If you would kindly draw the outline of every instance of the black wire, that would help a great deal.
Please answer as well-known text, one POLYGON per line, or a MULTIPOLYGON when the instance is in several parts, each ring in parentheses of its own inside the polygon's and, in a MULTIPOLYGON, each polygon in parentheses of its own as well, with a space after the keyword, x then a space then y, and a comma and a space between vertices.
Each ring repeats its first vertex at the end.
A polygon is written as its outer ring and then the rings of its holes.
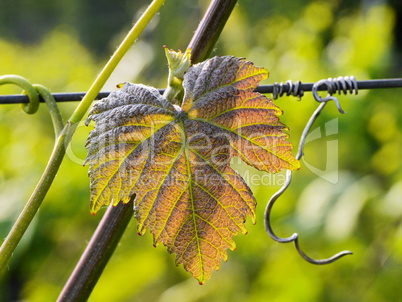
MULTIPOLYGON (((402 78, 397 78, 393 79, 382 79, 361 81, 357 81, 358 89, 361 90, 370 89, 393 88, 402 88, 402 78)), ((72 93, 54 93, 53 95, 57 103, 58 102, 66 102, 79 101, 85 96, 85 92, 74 92, 72 93)), ((0 95, 0 104, 20 104, 29 102, 28 96, 22 94, 20 95, 0 95)), ((256 92, 267 94, 268 93, 272 93, 275 85, 261 85, 256 88, 256 92)), ((311 91, 314 83, 301 83, 301 91, 311 91)), ((100 92, 96 99, 98 100, 107 97, 111 92, 100 92)), ((323 85, 317 88, 321 91, 327 90, 327 86, 323 85)), ((283 89, 286 91, 290 89, 289 84, 283 84, 283 89)), ((164 89, 159 89, 159 93, 163 94, 164 89)), ((41 97, 39 102, 45 102, 41 97)))
MULTIPOLYGON (((393 79, 379 79, 373 80, 357 81, 358 90, 374 89, 389 88, 402 88, 402 78, 395 78, 393 79)), ((272 93, 273 91, 274 85, 261 85, 257 87, 256 91, 262 93, 272 93)), ((305 91, 312 91, 313 85, 316 83, 300 83, 300 90, 305 91)), ((290 87, 288 83, 283 83, 283 91, 288 91, 290 87)), ((318 90, 321 91, 327 90, 327 87, 324 85, 318 87, 318 90)))

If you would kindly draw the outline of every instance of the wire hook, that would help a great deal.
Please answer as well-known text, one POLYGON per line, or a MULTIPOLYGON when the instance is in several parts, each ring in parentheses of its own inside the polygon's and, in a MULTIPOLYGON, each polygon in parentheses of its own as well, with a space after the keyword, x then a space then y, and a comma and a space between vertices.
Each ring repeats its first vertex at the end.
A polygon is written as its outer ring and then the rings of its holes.
POLYGON ((335 79, 331 78, 321 80, 315 83, 312 88, 312 93, 316 101, 323 102, 334 101, 340 113, 344 114, 345 112, 341 107, 340 103, 337 97, 331 95, 335 93, 341 94, 342 92, 346 95, 348 92, 358 94, 357 82, 354 76, 347 76, 345 77, 339 77, 335 79), (318 95, 318 87, 323 86, 321 85, 326 85, 328 94, 324 99, 318 95))
MULTIPOLYGON (((344 113, 340 105, 339 100, 335 97, 330 95, 336 91, 347 93, 347 91, 354 92, 357 94, 357 83, 354 77, 346 77, 344 78, 322 80, 314 84, 312 91, 316 100, 320 102, 320 104, 311 116, 304 129, 300 140, 296 159, 300 160, 304 154, 304 147, 307 136, 314 122, 318 117, 329 100, 335 101, 339 112, 344 113), (319 97, 317 91, 318 87, 323 84, 326 84, 329 95, 325 98, 319 97)), ((308 256, 301 248, 298 241, 299 237, 298 233, 297 233, 285 238, 278 237, 274 232, 271 225, 271 212, 274 204, 277 200, 286 190, 290 185, 292 177, 292 170, 286 170, 286 179, 284 185, 272 196, 268 202, 265 210, 264 219, 265 227, 266 231, 272 239, 280 243, 285 243, 294 242, 295 247, 298 252, 307 262, 318 265, 329 264, 347 255, 354 254, 350 251, 346 250, 338 253, 329 258, 323 259, 314 259, 308 256)))

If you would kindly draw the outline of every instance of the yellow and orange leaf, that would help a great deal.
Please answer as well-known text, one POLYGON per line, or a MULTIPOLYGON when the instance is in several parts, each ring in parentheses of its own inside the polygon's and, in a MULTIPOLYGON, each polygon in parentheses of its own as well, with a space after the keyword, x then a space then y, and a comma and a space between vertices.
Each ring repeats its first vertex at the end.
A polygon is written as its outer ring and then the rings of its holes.
POLYGON ((219 268, 221 259, 227 260, 227 249, 235 249, 235 243, 232 237, 239 233, 246 233, 244 222, 249 215, 254 223, 256 201, 246 182, 229 166, 232 156, 238 156, 250 165, 267 172, 277 172, 284 168, 293 170, 299 168, 299 163, 291 153, 291 144, 286 141, 285 126, 279 122, 280 109, 264 96, 253 91, 260 81, 268 77, 268 71, 242 59, 228 56, 214 58, 191 67, 183 77, 184 97, 181 107, 172 104, 159 94, 158 90, 148 86, 126 83, 121 90, 98 102, 90 112, 89 120, 94 120, 97 124, 87 140, 89 171, 91 186, 91 212, 96 213, 103 205, 116 204, 120 201, 128 202, 135 193, 135 213, 138 224, 138 233, 143 234, 148 228, 154 237, 154 244, 163 243, 169 251, 176 254, 176 261, 202 283, 209 279, 213 271, 219 268))

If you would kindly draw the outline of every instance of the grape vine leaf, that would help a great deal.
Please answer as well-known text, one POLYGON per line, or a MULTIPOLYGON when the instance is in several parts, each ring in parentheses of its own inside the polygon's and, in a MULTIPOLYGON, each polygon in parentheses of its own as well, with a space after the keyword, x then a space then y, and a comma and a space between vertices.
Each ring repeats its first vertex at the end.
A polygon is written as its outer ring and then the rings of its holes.
POLYGON ((283 112, 265 96, 253 91, 260 81, 268 77, 268 71, 240 58, 224 56, 213 58, 190 67, 183 80, 184 96, 181 106, 173 105, 154 88, 138 84, 125 83, 122 88, 94 105, 87 120, 96 122, 95 129, 90 133, 87 142, 91 198, 91 213, 95 213, 103 206, 112 203, 116 206, 120 201, 127 203, 135 193, 135 212, 138 234, 144 234, 148 228, 153 236, 154 244, 163 243, 171 253, 176 253, 176 263, 181 264, 202 284, 219 268, 221 259, 227 260, 227 249, 234 250, 235 244, 232 237, 237 234, 247 232, 244 223, 248 215, 254 223, 256 202, 250 189, 241 176, 230 167, 230 159, 236 156, 257 169, 274 173, 284 168, 294 170, 299 168, 299 163, 291 153, 292 146, 287 140, 286 127, 277 118, 283 112))

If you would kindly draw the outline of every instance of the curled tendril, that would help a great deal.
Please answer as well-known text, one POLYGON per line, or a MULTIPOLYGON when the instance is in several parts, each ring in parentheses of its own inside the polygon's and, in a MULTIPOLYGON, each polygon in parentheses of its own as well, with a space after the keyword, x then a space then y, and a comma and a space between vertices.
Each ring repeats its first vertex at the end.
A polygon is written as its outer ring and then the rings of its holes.
POLYGON ((37 90, 39 94, 44 100, 48 107, 48 108, 52 121, 56 137, 57 138, 59 134, 60 134, 64 127, 64 125, 60 111, 57 105, 56 101, 50 91, 45 86, 38 84, 33 84, 32 86, 37 90))
MULTIPOLYGON (((346 255, 352 254, 352 252, 347 250, 338 253, 329 258, 316 260, 306 255, 306 254, 301 248, 298 241, 299 237, 298 233, 297 233, 285 238, 278 237, 273 231, 271 224, 271 217, 270 217, 273 206, 277 199, 284 193, 291 183, 292 175, 292 171, 287 170, 286 175, 286 180, 284 184, 269 200, 265 210, 264 219, 266 231, 272 239, 280 243, 286 243, 293 242, 299 254, 308 262, 319 265, 328 264, 337 260, 346 255)), ((296 159, 300 160, 304 154, 304 147, 307 136, 314 122, 322 111, 328 101, 334 101, 340 113, 344 113, 337 98, 332 96, 330 92, 326 98, 320 98, 317 93, 318 86, 323 82, 317 82, 313 88, 313 94, 315 98, 320 104, 310 118, 303 131, 300 141, 297 156, 296 154, 296 159)), ((357 84, 356 86, 356 94, 357 92, 357 84)))
POLYGON ((29 103, 25 104, 22 104, 22 107, 25 112, 29 114, 33 114, 38 110, 39 106, 39 95, 37 90, 33 87, 29 81, 22 77, 17 75, 6 75, 0 77, 0 85, 7 84, 13 84, 18 86, 24 89, 23 93, 27 94, 29 98, 29 103))
POLYGON ((13 84, 18 86, 23 89, 23 93, 27 95, 29 99, 29 103, 22 104, 22 109, 28 114, 33 114, 38 111, 41 96, 48 106, 48 107, 52 120, 56 137, 58 137, 64 126, 60 111, 54 98, 50 91, 45 87, 41 85, 37 84, 31 84, 29 81, 22 77, 17 75, 7 75, 3 76, 0 76, 0 85, 7 84, 13 84))

